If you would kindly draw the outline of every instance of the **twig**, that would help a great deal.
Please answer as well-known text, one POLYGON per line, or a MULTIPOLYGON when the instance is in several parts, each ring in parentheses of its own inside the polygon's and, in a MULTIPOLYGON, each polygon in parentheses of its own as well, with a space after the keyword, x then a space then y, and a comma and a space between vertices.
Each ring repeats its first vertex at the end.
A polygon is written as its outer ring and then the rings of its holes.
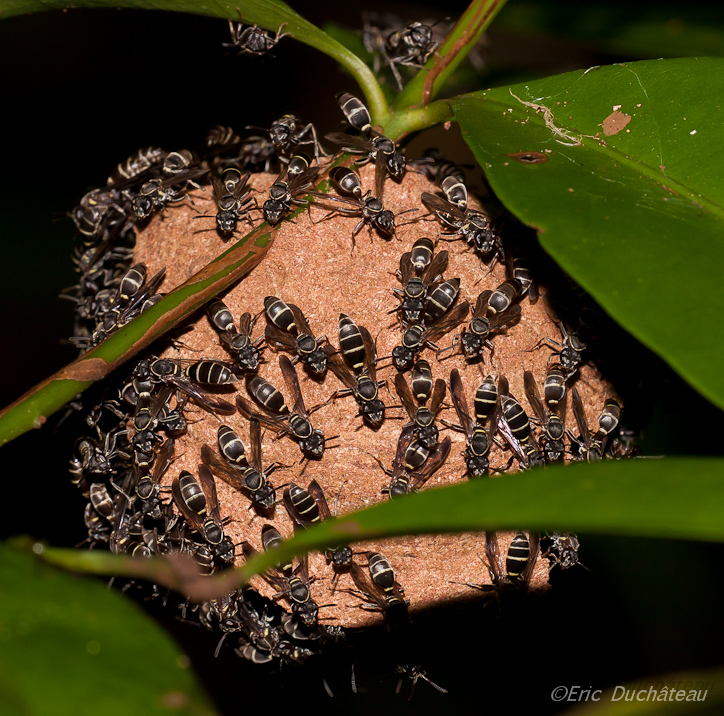
POLYGON ((473 0, 465 12, 460 18, 441 45, 416 76, 412 79, 398 96, 393 105, 393 111, 408 107, 429 104, 440 90, 447 79, 472 49, 507 0, 473 0))
POLYGON ((58 9, 106 7, 116 9, 120 7, 182 12, 214 17, 256 25, 266 30, 276 32, 283 23, 286 34, 332 57, 353 75, 362 88, 374 122, 379 125, 388 114, 388 105, 381 88, 370 68, 358 57, 340 43, 306 20, 285 3, 280 0, 244 3, 233 0, 227 2, 216 0, 210 3, 200 3, 195 0, 155 0, 151 3, 140 3, 136 0, 16 0, 5 4, 0 14, 2 20, 19 14, 58 9))
MULTIPOLYGON (((12 404, 0 412, 0 446, 33 428, 40 428, 52 414, 95 382, 103 378, 160 337, 202 306, 211 298, 230 286, 252 270, 263 258, 272 244, 275 233, 283 224, 273 228, 264 223, 252 231, 169 294, 157 304, 120 329, 102 343, 33 388, 12 404)), ((346 161, 342 158, 329 166, 316 189, 323 192, 327 189, 326 174, 332 167, 346 161)), ((300 207, 285 219, 290 221, 307 207, 300 207)))

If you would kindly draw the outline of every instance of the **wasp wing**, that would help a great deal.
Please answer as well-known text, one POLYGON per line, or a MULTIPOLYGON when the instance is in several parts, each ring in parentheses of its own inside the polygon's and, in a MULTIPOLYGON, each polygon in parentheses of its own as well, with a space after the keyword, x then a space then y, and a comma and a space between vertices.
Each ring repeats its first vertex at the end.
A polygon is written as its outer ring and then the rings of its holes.
POLYGON ((532 532, 528 534, 529 540, 529 557, 525 567, 520 577, 520 581, 526 588, 530 581, 539 554, 540 538, 540 533, 532 532))
POLYGON ((423 334, 426 341, 433 343, 437 339, 456 327, 465 319, 469 312, 470 306, 468 302, 464 301, 443 316, 423 334))
POLYGON ((320 170, 319 167, 310 167, 300 174, 295 175, 288 181, 288 191, 293 195, 300 193, 316 180, 320 170))
POLYGON ((340 353, 338 353, 329 343, 322 346, 323 351, 327 356, 329 367, 339 380, 348 388, 354 392, 356 385, 356 378, 351 372, 340 353))
POLYGON ((447 267, 449 256, 449 251, 442 251, 435 254, 430 264, 426 269, 423 281, 425 288, 429 287, 436 279, 442 275, 447 267))
POLYGON ((400 260, 399 271, 399 278, 403 286, 407 284, 411 278, 415 275, 414 267, 411 261, 411 252, 404 252, 400 260))
POLYGON ((334 144, 353 153, 369 153, 375 150, 375 145, 365 138, 352 136, 339 132, 325 134, 325 139, 334 144))
POLYGON ((251 338, 251 331, 252 327, 251 314, 248 312, 243 313, 239 320, 239 333, 247 335, 251 338))
POLYGON ((473 318, 477 318, 484 317, 486 313, 488 301, 493 292, 490 290, 485 290, 478 296, 473 313, 473 318))
POLYGON ((292 363, 284 354, 279 357, 279 365, 281 369, 283 377, 293 400, 294 412, 306 419, 308 416, 296 371, 292 363))
POLYGON ((446 394, 446 385, 444 379, 436 379, 430 403, 430 411, 434 417, 438 412, 446 394))
POLYGON ((423 486, 428 479, 441 467, 448 457, 451 447, 451 440, 449 436, 436 445, 434 450, 427 459, 421 468, 411 474, 411 480, 410 484, 411 490, 416 490, 423 486))
POLYGON ((436 195, 428 192, 421 193, 421 201, 431 212, 448 216, 460 221, 464 220, 466 215, 459 207, 436 195))
POLYGON ((368 570, 364 569, 353 562, 350 568, 350 574, 358 590, 363 593, 365 597, 369 598, 381 610, 387 609, 387 600, 384 593, 372 580, 368 570))
POLYGON ((383 199, 384 183, 388 170, 385 159, 385 155, 380 151, 378 149, 375 159, 375 196, 381 200, 383 199))
POLYGON ((199 481, 206 497, 208 513, 216 522, 221 523, 220 510, 217 491, 213 476, 209 468, 204 464, 200 464, 198 467, 199 481))
POLYGON ((399 397, 404 407, 411 419, 414 419, 417 412, 417 406, 411 391, 403 373, 398 372, 395 376, 395 387, 399 397))
POLYGON ((374 382, 376 382, 376 367, 377 357, 375 344, 368 329, 363 326, 358 326, 363 342, 365 354, 363 371, 362 372, 367 374, 370 379, 374 382))
POLYGON ((469 412, 467 402, 459 372, 457 369, 452 369, 450 376, 450 387, 451 397, 460 423, 464 431, 465 435, 469 437, 472 433, 472 419, 469 412))
POLYGON ((502 591, 505 580, 506 571, 504 567, 497 537, 497 532, 491 531, 485 532, 486 540, 486 557, 491 580, 500 593, 502 591))
POLYGON ((525 391, 528 401, 539 420, 543 424, 545 424, 547 420, 547 412, 541 400, 536 381, 531 371, 525 371, 524 376, 524 385, 525 391))
POLYGON ((183 374, 167 376, 164 380, 173 385, 178 389, 187 394, 203 407, 209 411, 224 415, 230 415, 236 412, 233 405, 227 401, 215 396, 194 383, 183 374))
POLYGON ((172 462, 175 445, 175 441, 173 437, 168 437, 160 448, 156 457, 152 474, 152 479, 154 484, 157 484, 172 462))
POLYGON ((316 480, 312 480, 308 486, 308 491, 317 504, 322 521, 326 520, 332 517, 327 500, 322 488, 316 480))
POLYGON ((414 437, 414 426, 410 425, 403 429, 399 437, 395 455, 392 467, 392 474, 393 482, 401 473, 405 467, 405 454, 414 437))
POLYGON ((497 430, 503 437, 505 441, 514 453, 520 464, 527 465, 528 461, 528 456, 520 442, 513 434, 501 411, 496 410, 495 417, 495 423, 497 430))
POLYGON ((296 353, 296 341, 293 335, 279 328, 272 323, 268 323, 265 328, 265 337, 269 345, 276 349, 280 348, 292 353, 296 353))
POLYGON ((521 317, 521 307, 518 303, 511 306, 507 309, 489 318, 490 331, 499 330, 516 322, 521 317))
POLYGON ((212 472, 233 488, 245 493, 248 492, 244 482, 243 475, 240 471, 234 469, 225 461, 208 445, 203 445, 201 449, 201 457, 204 464, 210 468, 212 472))
POLYGON ((581 438, 586 449, 588 450, 590 446, 590 434, 583 404, 576 387, 574 386, 571 390, 573 409, 574 415, 579 431, 581 438))
POLYGON ((241 396, 237 395, 236 402, 238 412, 249 420, 255 420, 270 427, 278 432, 283 432, 286 428, 286 424, 288 417, 286 414, 280 415, 269 413, 256 408, 255 406, 241 396))
POLYGON ((288 305, 293 314, 299 335, 305 334, 314 337, 313 333, 306 318, 301 310, 296 305, 289 303, 288 305))

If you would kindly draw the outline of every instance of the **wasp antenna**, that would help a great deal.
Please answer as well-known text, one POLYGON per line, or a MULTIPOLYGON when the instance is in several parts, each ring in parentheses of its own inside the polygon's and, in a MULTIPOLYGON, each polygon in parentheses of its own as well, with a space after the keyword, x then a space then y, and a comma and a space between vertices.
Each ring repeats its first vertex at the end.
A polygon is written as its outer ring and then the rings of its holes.
POLYGON ((214 658, 217 658, 220 652, 222 644, 223 644, 227 635, 226 631, 222 636, 215 650, 214 654, 214 658))
POLYGON ((448 351, 452 351, 457 345, 457 343, 454 339, 452 344, 446 348, 439 349, 436 356, 438 360, 444 360, 444 356, 448 351))

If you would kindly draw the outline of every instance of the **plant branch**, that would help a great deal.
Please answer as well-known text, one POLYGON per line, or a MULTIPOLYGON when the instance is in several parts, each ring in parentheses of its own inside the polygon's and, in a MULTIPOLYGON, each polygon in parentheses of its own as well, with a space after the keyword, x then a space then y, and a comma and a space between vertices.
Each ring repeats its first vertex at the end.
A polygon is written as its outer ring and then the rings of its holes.
POLYGON ((48 417, 95 382, 103 378, 198 309, 211 298, 251 271, 262 259, 272 242, 272 231, 265 223, 251 232, 147 311, 142 314, 94 348, 33 388, 12 404, 0 412, 0 446, 33 428, 41 427, 48 417))
POLYGON ((473 0, 438 49, 419 72, 405 87, 394 102, 393 111, 408 107, 429 104, 438 93, 447 79, 473 48, 507 0, 473 0))
POLYGON ((383 128, 386 136, 398 142, 407 135, 454 119, 454 113, 452 108, 446 100, 439 100, 433 103, 419 107, 412 108, 391 114, 389 119, 383 128))
MULTIPOLYGON (((33 428, 40 428, 52 414, 95 382, 103 378, 200 308, 209 300, 250 272, 263 258, 272 244, 275 232, 282 224, 274 228, 262 223, 147 311, 143 313, 97 346, 33 388, 12 404, 0 412, 0 446, 33 428)), ((320 191, 328 190, 326 171, 316 189, 320 191)), ((291 220, 305 210, 306 206, 300 206, 285 219, 291 220)), ((341 158, 328 167, 327 171, 344 160, 341 158)))
POLYGON ((67 10, 73 8, 119 8, 164 10, 190 13, 243 22, 276 33, 283 24, 284 33, 330 56, 348 70, 356 79, 363 91, 374 122, 379 123, 388 113, 388 105, 381 88, 370 68, 358 57, 340 43, 306 20, 281 0, 214 0, 206 5, 193 0, 72 0, 5 0, 0 11, 0 20, 17 15, 55 9, 67 10))
POLYGON ((202 574, 191 555, 182 553, 173 553, 165 556, 141 558, 98 550, 82 550, 70 548, 50 548, 40 543, 34 543, 31 548, 43 561, 66 570, 78 573, 138 579, 142 579, 172 590, 196 603, 217 599, 248 583, 253 576, 261 574, 272 566, 267 552, 258 554, 240 567, 223 571, 211 577, 202 574))
POLYGON ((67 569, 89 573, 143 578, 170 588, 198 602, 223 596, 271 567, 297 555, 338 545, 402 535, 520 529, 602 534, 724 541, 724 487, 722 458, 666 458, 662 460, 612 460, 537 468, 496 480, 467 481, 390 500, 307 528, 272 550, 257 554, 244 565, 207 578, 200 575, 191 557, 180 555, 142 559, 95 550, 54 549, 37 545, 32 548, 47 561, 67 569))

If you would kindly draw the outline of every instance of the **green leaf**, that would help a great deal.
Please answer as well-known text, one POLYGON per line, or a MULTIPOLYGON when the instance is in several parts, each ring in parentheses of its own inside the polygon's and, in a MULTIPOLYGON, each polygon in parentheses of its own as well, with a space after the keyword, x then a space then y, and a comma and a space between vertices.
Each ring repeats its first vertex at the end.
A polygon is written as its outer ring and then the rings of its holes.
POLYGON ((620 324, 659 355, 717 406, 724 407, 724 320, 724 282, 720 279, 724 260, 724 184, 721 113, 724 94, 724 59, 690 58, 595 67, 510 87, 493 89, 450 100, 465 137, 498 197, 515 216, 538 229, 541 244, 620 324), (604 134, 615 108, 619 109, 618 119, 630 122, 614 134, 604 134), (510 155, 521 152, 538 152, 545 163, 524 163, 510 155))
POLYGON ((0 4, 0 19, 6 19, 17 15, 57 9, 84 8, 120 8, 175 11, 239 21, 251 25, 256 25, 275 34, 283 24, 283 31, 292 37, 332 57, 353 75, 363 89, 368 106, 376 123, 381 122, 388 114, 387 102, 372 72, 362 60, 337 41, 303 18, 288 5, 280 0, 217 0, 208 5, 192 0, 73 0, 3 0, 0 4))
POLYGON ((240 20, 248 24, 256 24, 266 29, 275 31, 284 22, 309 29, 317 29, 299 15, 286 3, 281 0, 243 0, 239 3, 215 2, 213 7, 196 3, 191 0, 122 0, 114 3, 103 0, 83 0, 71 3, 66 0, 3 0, 0 10, 3 19, 18 15, 57 9, 117 7, 142 10, 167 10, 240 20))
POLYGON ((2 542, 0 546, 0 699, 3 716, 99 716, 128 716, 132 714, 185 714, 189 716, 211 716, 215 713, 188 666, 188 659, 161 628, 124 595, 95 580, 75 577, 39 562, 29 550, 2 542))
POLYGON ((177 570, 164 559, 133 561, 125 556, 47 548, 42 556, 49 562, 80 571, 140 576, 188 594, 194 600, 211 599, 225 594, 284 559, 313 550, 321 550, 344 543, 404 535, 451 532, 522 529, 724 541, 724 459, 675 458, 671 459, 635 459, 542 468, 495 479, 474 480, 389 501, 304 530, 275 550, 259 554, 242 567, 213 577, 182 581, 177 570))
MULTIPOLYGON (((661 459, 637 459, 548 467, 493 479, 474 480, 438 489, 431 489, 377 505, 303 532, 287 545, 315 549, 333 545, 343 538, 357 541, 388 536, 495 529, 555 529, 572 532, 724 541, 724 458, 665 458, 661 459)), ((276 554, 269 558, 269 565, 279 558, 276 554)))

